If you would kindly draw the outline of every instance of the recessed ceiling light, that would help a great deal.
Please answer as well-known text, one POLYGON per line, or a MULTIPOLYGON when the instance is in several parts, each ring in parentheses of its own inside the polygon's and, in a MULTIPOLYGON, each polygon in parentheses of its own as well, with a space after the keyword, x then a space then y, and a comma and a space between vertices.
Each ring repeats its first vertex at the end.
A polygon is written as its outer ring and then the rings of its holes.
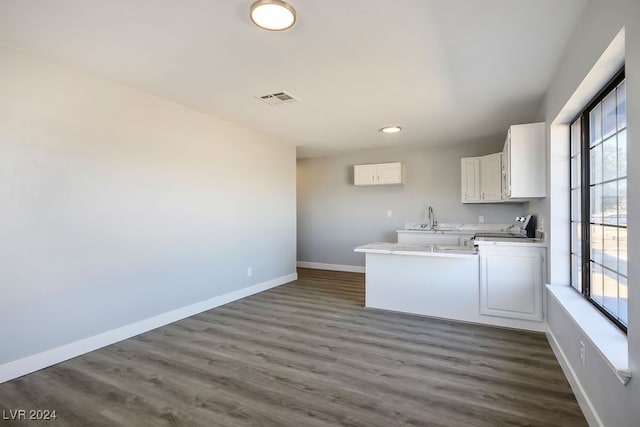
POLYGON ((280 0, 258 0, 251 5, 250 12, 250 18, 254 24, 261 28, 272 31, 280 31, 285 30, 293 26, 296 21, 296 13, 293 7, 284 1, 280 0))
POLYGON ((401 127, 396 125, 391 125, 393 126, 386 126, 380 129, 381 132, 386 133, 397 133, 401 131, 402 129, 401 127))

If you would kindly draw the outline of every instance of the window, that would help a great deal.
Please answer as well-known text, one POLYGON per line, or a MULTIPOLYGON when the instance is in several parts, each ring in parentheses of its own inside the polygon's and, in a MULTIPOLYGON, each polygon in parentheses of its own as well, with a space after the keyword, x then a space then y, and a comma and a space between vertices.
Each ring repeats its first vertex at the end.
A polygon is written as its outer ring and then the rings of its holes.
POLYGON ((628 298, 627 289, 627 167, 626 82, 623 68, 614 78, 574 121, 570 127, 571 201, 571 285, 583 295, 624 331, 627 327, 628 298))

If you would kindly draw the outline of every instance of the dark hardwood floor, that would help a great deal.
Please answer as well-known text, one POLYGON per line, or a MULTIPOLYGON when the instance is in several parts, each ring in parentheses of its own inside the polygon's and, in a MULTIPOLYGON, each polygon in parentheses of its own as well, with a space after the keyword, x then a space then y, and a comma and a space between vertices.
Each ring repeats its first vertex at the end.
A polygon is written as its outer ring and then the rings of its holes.
POLYGON ((389 426, 412 425, 435 426, 583 426, 587 425, 544 335, 364 309, 364 274, 299 269, 299 280, 189 318, 0 385, 0 408, 7 418, 11 409, 56 409, 57 420, 48 422, 0 420, 0 425, 107 426, 238 426, 249 425, 274 426, 389 426))

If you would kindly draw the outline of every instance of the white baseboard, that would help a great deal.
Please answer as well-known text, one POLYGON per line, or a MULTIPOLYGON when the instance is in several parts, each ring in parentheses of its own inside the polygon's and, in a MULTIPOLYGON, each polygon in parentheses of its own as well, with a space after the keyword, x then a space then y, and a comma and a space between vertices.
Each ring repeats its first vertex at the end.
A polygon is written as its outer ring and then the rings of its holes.
POLYGON ((298 261, 296 266, 303 268, 317 269, 338 271, 351 272, 361 273, 365 273, 365 266, 358 266, 335 264, 328 264, 322 263, 308 262, 298 261))
POLYGON ((592 404, 567 358, 551 330, 549 329, 546 334, 551 347, 568 381, 580 407, 590 427, 605 427, 592 404))
POLYGON ((270 289, 297 279, 297 273, 293 273, 232 292, 155 316, 93 336, 36 354, 0 365, 0 383, 8 381, 67 360, 112 344, 131 337, 217 307, 260 292, 270 289))

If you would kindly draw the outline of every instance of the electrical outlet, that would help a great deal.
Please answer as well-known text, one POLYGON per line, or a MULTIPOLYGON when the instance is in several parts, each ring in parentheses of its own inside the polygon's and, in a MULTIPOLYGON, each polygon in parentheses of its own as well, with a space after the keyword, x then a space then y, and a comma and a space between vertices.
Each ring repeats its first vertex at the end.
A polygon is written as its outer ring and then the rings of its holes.
POLYGON ((538 228, 540 231, 544 231, 544 220, 541 216, 539 219, 539 224, 538 228))
POLYGON ((392 210, 387 210, 387 217, 390 218, 392 217, 392 210))
POLYGON ((582 365, 583 366, 585 366, 586 362, 585 346, 584 343, 585 342, 579 341, 580 349, 580 357, 582 365))
POLYGON ((485 217, 481 215, 481 216, 478 217, 478 223, 483 224, 485 221, 485 217))
POLYGON ((252 271, 252 267, 248 267, 247 270, 247 275, 248 277, 252 277, 253 272, 252 271))

